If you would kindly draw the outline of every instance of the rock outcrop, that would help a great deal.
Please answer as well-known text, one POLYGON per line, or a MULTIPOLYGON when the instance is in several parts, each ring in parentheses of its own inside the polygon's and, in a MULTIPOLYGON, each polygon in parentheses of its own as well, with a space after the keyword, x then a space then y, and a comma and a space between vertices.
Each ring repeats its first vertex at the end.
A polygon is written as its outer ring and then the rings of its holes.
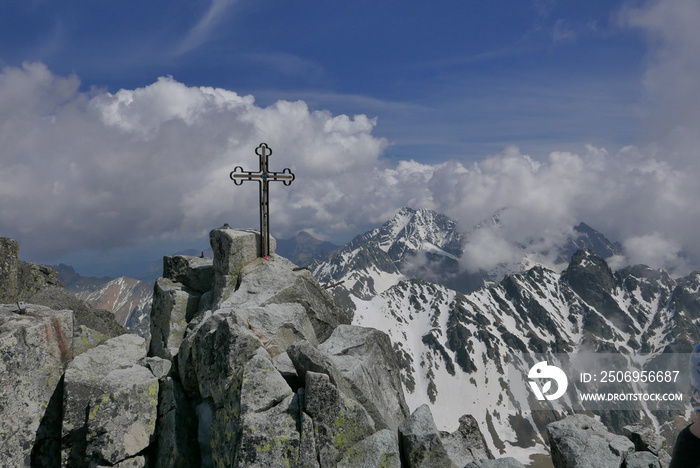
POLYGON ((641 425, 629 426, 625 428, 625 436, 610 433, 602 423, 588 416, 577 414, 549 424, 547 428, 552 458, 555 468, 616 468, 651 467, 666 468, 670 461, 668 454, 663 448, 663 439, 655 435, 652 430, 641 425))
POLYGON ((59 449, 62 388, 61 382, 64 369, 72 358, 73 317, 72 312, 67 310, 55 311, 43 306, 29 305, 21 316, 14 305, 1 305, 0 310, 0 441, 0 458, 4 466, 29 466, 32 462, 50 459, 56 460, 59 449))
POLYGON ((76 357, 70 364, 65 372, 62 443, 62 459, 64 466, 78 467, 99 466, 110 466, 130 460, 133 466, 146 466, 142 453, 155 439, 159 386, 158 380, 144 364, 147 350, 145 340, 137 335, 126 334, 109 340, 103 344, 76 357))
MULTIPOLYGON (((154 466, 192 466, 176 460, 186 458, 204 466, 380 467, 423 466, 408 460, 405 447, 411 446, 409 431, 400 432, 409 420, 433 419, 427 406, 412 417, 404 399, 396 354, 387 335, 375 329, 351 326, 352 313, 340 308, 309 272, 274 254, 266 258, 257 258, 260 237, 256 232, 221 228, 210 232, 214 260, 177 256, 164 258, 165 277, 156 282, 152 321, 152 339, 149 354, 172 361, 173 368, 161 384, 158 427, 154 466), (192 433, 190 420, 196 419, 196 438, 192 433)), ((472 442, 474 453, 488 457, 480 432, 472 442)), ((444 447, 439 455, 446 466, 455 466, 444 447)), ((436 444, 440 444, 441 433, 433 425, 431 434, 436 444)))
POLYGON ((19 302, 43 306, 56 310, 71 310, 75 321, 74 332, 79 343, 85 349, 103 342, 112 337, 125 333, 124 328, 117 324, 112 313, 106 310, 94 309, 64 288, 58 278, 58 274, 49 265, 37 265, 33 263, 20 260, 19 255, 19 245, 12 239, 0 237, 0 304, 15 304, 19 302))

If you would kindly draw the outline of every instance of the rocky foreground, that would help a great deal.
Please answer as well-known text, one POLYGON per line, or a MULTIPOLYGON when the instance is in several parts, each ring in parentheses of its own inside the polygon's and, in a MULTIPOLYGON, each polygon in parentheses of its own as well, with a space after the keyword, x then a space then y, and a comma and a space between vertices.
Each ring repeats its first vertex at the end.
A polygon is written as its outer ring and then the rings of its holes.
MULTIPOLYGON (((404 398, 397 359, 388 336, 378 330, 350 325, 353 316, 336 304, 310 273, 281 257, 257 258, 258 234, 222 228, 210 232, 214 259, 178 256, 164 258, 164 277, 157 280, 154 291, 150 344, 137 335, 123 334, 112 337, 81 322, 74 310, 19 302, 20 271, 2 258, 0 277, 4 286, 0 314, 0 456, 4 466, 233 467, 241 466, 290 467, 435 467, 504 468, 524 466, 511 458, 493 459, 475 420, 467 414, 459 419, 460 426, 453 434, 438 432, 427 405, 410 412, 404 398)), ((614 435, 593 419, 578 414, 548 426, 554 467, 663 467, 669 461, 661 440, 642 426, 627 428, 627 437, 614 435)))

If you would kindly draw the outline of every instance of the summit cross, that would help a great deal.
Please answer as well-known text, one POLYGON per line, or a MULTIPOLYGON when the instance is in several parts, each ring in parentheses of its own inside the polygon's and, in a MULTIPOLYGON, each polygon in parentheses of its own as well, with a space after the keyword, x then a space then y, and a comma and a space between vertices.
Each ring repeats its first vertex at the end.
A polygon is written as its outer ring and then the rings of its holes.
POLYGON ((268 185, 270 181, 282 181, 285 186, 290 185, 295 178, 295 176, 288 167, 280 172, 270 172, 268 169, 268 158, 273 152, 266 143, 262 143, 254 150, 259 157, 260 165, 258 172, 244 171, 241 166, 236 166, 230 174, 230 177, 236 185, 241 185, 244 181, 249 180, 257 181, 259 185, 260 211, 260 230, 261 236, 260 257, 266 257, 270 255, 269 237, 269 189, 268 185))

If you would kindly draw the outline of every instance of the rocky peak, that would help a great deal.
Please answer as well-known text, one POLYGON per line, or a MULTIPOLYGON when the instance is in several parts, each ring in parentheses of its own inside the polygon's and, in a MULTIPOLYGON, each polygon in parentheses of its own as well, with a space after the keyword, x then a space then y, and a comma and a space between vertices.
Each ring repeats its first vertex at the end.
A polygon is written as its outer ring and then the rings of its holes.
POLYGON ((446 216, 427 209, 414 210, 405 206, 396 215, 377 230, 374 236, 375 241, 380 248, 389 254, 394 261, 400 261, 408 253, 414 252, 425 249, 436 251, 443 251, 451 255, 460 255, 462 238, 456 229, 456 222, 446 216))
POLYGON ((615 279, 612 271, 605 260, 599 256, 592 250, 578 250, 574 254, 568 267, 562 275, 563 279, 585 300, 595 307, 603 304, 605 294, 611 294, 615 286, 615 279))
POLYGON ((601 257, 606 258, 623 253, 622 245, 618 242, 611 242, 601 233, 585 223, 581 222, 573 228, 578 235, 570 240, 575 250, 588 249, 595 251, 601 257))
POLYGON ((62 286, 55 271, 49 265, 37 265, 30 262, 20 261, 19 256, 19 245, 14 239, 0 237, 0 303, 7 302, 25 301, 40 290, 49 286, 62 286))
MULTIPOLYGON (((428 460, 438 456, 451 466, 444 448, 439 454, 433 441, 442 437, 436 430, 426 440, 414 441, 408 431, 400 429, 410 415, 402 389, 398 359, 389 337, 379 330, 351 325, 352 314, 338 306, 307 270, 297 268, 290 261, 273 253, 269 258, 257 258, 258 233, 221 229, 210 232, 214 258, 210 266, 192 258, 176 257, 166 258, 164 263, 180 266, 163 268, 171 277, 158 279, 155 290, 150 355, 172 361, 172 372, 160 382, 165 401, 180 402, 160 418, 157 461, 164 467, 176 462, 173 453, 186 454, 185 458, 199 458, 202 466, 395 467, 428 466, 408 456, 406 450, 425 455, 428 460), (193 437, 193 426, 185 422, 195 414, 200 438, 193 437), (212 275, 208 285, 194 277, 212 275)), ((460 433, 444 435, 451 449, 468 439, 473 454, 487 454, 482 437, 475 424, 462 426, 460 433)), ((419 419, 429 419, 430 410, 424 408, 419 419)), ((456 450, 463 461, 465 452, 456 450)))

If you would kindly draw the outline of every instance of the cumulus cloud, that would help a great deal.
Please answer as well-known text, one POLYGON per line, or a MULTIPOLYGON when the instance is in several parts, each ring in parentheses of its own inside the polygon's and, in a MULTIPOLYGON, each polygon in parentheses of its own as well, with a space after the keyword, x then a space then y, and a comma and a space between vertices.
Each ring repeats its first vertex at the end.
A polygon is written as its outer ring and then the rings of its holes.
POLYGON ((322 225, 327 236, 352 228, 361 218, 353 204, 367 198, 352 187, 358 179, 369 178, 387 141, 370 135, 376 121, 364 116, 334 116, 328 112, 310 111, 305 103, 281 101, 264 108, 256 105, 253 98, 222 89, 187 86, 167 77, 135 90, 79 92, 79 78, 55 76, 43 64, 4 69, 0 75, 0 138, 4 182, 0 188, 2 234, 21 239, 24 248, 41 255, 58 254, 81 248, 104 249, 127 246, 144 240, 181 239, 197 236, 226 221, 240 227, 257 225, 257 184, 237 188, 227 176, 236 165, 256 169, 255 147, 264 140, 274 149, 270 161, 272 170, 289 167, 298 174, 294 187, 272 186, 273 231, 289 235, 300 229, 322 225))

